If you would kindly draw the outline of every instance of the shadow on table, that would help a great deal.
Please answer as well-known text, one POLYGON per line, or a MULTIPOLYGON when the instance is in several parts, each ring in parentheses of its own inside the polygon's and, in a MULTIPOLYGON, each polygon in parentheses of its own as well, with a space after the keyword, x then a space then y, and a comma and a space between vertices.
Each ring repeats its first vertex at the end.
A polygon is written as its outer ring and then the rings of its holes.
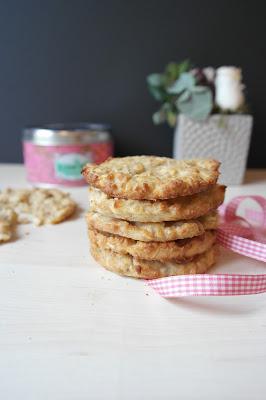
MULTIPOLYGON (((237 315, 245 315, 254 313, 263 306, 262 303, 253 301, 254 296, 263 296, 263 293, 251 296, 228 296, 184 297, 168 299, 166 300, 170 303, 177 306, 178 308, 182 307, 189 310, 202 313, 213 314, 227 315, 229 318, 237 315)), ((248 259, 252 266, 248 267, 247 258, 228 250, 221 248, 220 251, 220 257, 216 266, 210 270, 210 273, 217 274, 221 273, 224 274, 249 274, 264 273, 264 267, 266 267, 264 263, 254 260, 248 259)))
MULTIPOLYGON (((204 313, 216 315, 225 315, 233 317, 237 315, 244 315, 251 314, 257 311, 259 305, 252 305, 254 304, 246 305, 248 304, 243 305, 242 303, 237 304, 233 304, 233 299, 240 296, 233 296, 229 298, 232 300, 227 302, 229 304, 219 304, 217 301, 217 296, 215 299, 210 297, 200 298, 201 297, 189 298, 167 299, 168 302, 178 307, 179 308, 183 308, 201 313, 204 313)), ((227 300, 229 299, 227 296, 227 300)))

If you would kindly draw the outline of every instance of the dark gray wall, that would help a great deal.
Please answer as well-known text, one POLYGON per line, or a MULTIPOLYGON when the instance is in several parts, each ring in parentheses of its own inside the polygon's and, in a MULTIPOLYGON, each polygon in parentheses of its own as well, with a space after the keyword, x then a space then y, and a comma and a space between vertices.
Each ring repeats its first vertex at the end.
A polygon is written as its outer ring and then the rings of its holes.
POLYGON ((265 147, 266 137, 266 117, 265 106, 266 76, 265 29, 266 13, 263 1, 181 1, 173 0, 155 1, 104 0, 84 1, 80 0, 66 1, 7 0, 0 3, 0 162, 22 161, 20 136, 23 125, 49 122, 104 121, 112 123, 116 145, 116 154, 134 154, 138 153, 171 155, 172 131, 167 126, 153 127, 151 116, 157 105, 147 92, 145 78, 148 73, 161 70, 168 61, 189 58, 199 66, 232 64, 242 66, 255 121, 249 163, 252 167, 266 167, 265 147))

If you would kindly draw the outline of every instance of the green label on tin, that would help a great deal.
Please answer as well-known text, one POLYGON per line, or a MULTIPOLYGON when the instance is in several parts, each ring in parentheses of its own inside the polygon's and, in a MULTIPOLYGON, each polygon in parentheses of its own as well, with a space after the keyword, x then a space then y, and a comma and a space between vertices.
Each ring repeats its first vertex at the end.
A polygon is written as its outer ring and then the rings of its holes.
POLYGON ((82 174, 81 176, 81 171, 83 167, 87 162, 92 162, 89 158, 81 154, 75 153, 65 154, 56 155, 54 162, 55 172, 56 177, 62 179, 74 181, 83 179, 82 174))

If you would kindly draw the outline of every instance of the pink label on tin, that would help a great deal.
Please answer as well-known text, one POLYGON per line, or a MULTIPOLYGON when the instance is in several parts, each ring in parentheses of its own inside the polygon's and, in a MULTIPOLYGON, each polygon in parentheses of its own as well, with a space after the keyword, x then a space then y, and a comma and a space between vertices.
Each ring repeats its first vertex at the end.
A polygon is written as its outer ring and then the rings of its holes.
POLYGON ((81 174, 81 169, 87 162, 100 163, 112 155, 112 142, 100 142, 87 145, 81 144, 81 145, 47 146, 41 146, 28 142, 24 142, 23 145, 24 160, 26 167, 28 180, 37 183, 45 183, 58 184, 70 186, 80 186, 86 184, 81 174))

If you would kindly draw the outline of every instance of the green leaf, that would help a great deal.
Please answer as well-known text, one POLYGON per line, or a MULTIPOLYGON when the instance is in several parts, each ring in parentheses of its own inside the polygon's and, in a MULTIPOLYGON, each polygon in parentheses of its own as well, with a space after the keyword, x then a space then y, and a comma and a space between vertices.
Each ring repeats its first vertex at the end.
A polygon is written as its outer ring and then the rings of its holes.
POLYGON ((170 81, 174 81, 178 78, 180 74, 179 69, 179 64, 172 62, 168 64, 165 69, 165 73, 170 81))
POLYGON ((189 71, 190 67, 190 62, 187 60, 184 61, 180 63, 171 62, 166 66, 164 74, 162 74, 162 79, 163 85, 166 89, 167 88, 173 84, 180 76, 183 72, 185 72, 189 71))
POLYGON ((166 119, 170 127, 175 127, 176 123, 177 117, 176 113, 172 111, 168 111, 166 114, 166 119))
POLYGON ((193 92, 198 93, 202 93, 209 89, 208 87, 204 86, 194 86, 192 89, 193 92))
POLYGON ((167 112, 172 110, 172 107, 170 103, 163 103, 162 107, 160 108, 164 111, 167 112))
POLYGON ((191 92, 189 90, 185 90, 178 98, 178 101, 182 103, 182 102, 186 102, 190 99, 191 95, 191 92))
POLYGON ((179 64, 179 74, 181 74, 190 70, 191 68, 191 64, 189 60, 187 59, 185 60, 179 64))
POLYGON ((195 79, 193 75, 190 73, 185 72, 181 74, 179 79, 177 79, 173 85, 169 88, 167 89, 168 93, 175 94, 179 94, 183 91, 187 89, 190 90, 194 87, 195 83, 195 79))
POLYGON ((185 101, 179 98, 176 103, 178 110, 182 113, 193 119, 198 120, 204 120, 210 113, 213 106, 211 89, 207 88, 204 92, 198 93, 196 92, 192 92, 190 98, 185 101))
POLYGON ((158 87, 158 88, 153 86, 149 86, 148 88, 152 96, 157 100, 162 102, 163 100, 164 102, 165 94, 164 90, 158 87))
POLYGON ((166 114, 161 108, 160 110, 154 113, 152 117, 153 123, 156 125, 160 124, 166 121, 166 114))
POLYGON ((150 74, 147 78, 147 81, 148 85, 156 87, 160 87, 162 83, 162 78, 161 74, 156 73, 152 73, 154 74, 150 74))

